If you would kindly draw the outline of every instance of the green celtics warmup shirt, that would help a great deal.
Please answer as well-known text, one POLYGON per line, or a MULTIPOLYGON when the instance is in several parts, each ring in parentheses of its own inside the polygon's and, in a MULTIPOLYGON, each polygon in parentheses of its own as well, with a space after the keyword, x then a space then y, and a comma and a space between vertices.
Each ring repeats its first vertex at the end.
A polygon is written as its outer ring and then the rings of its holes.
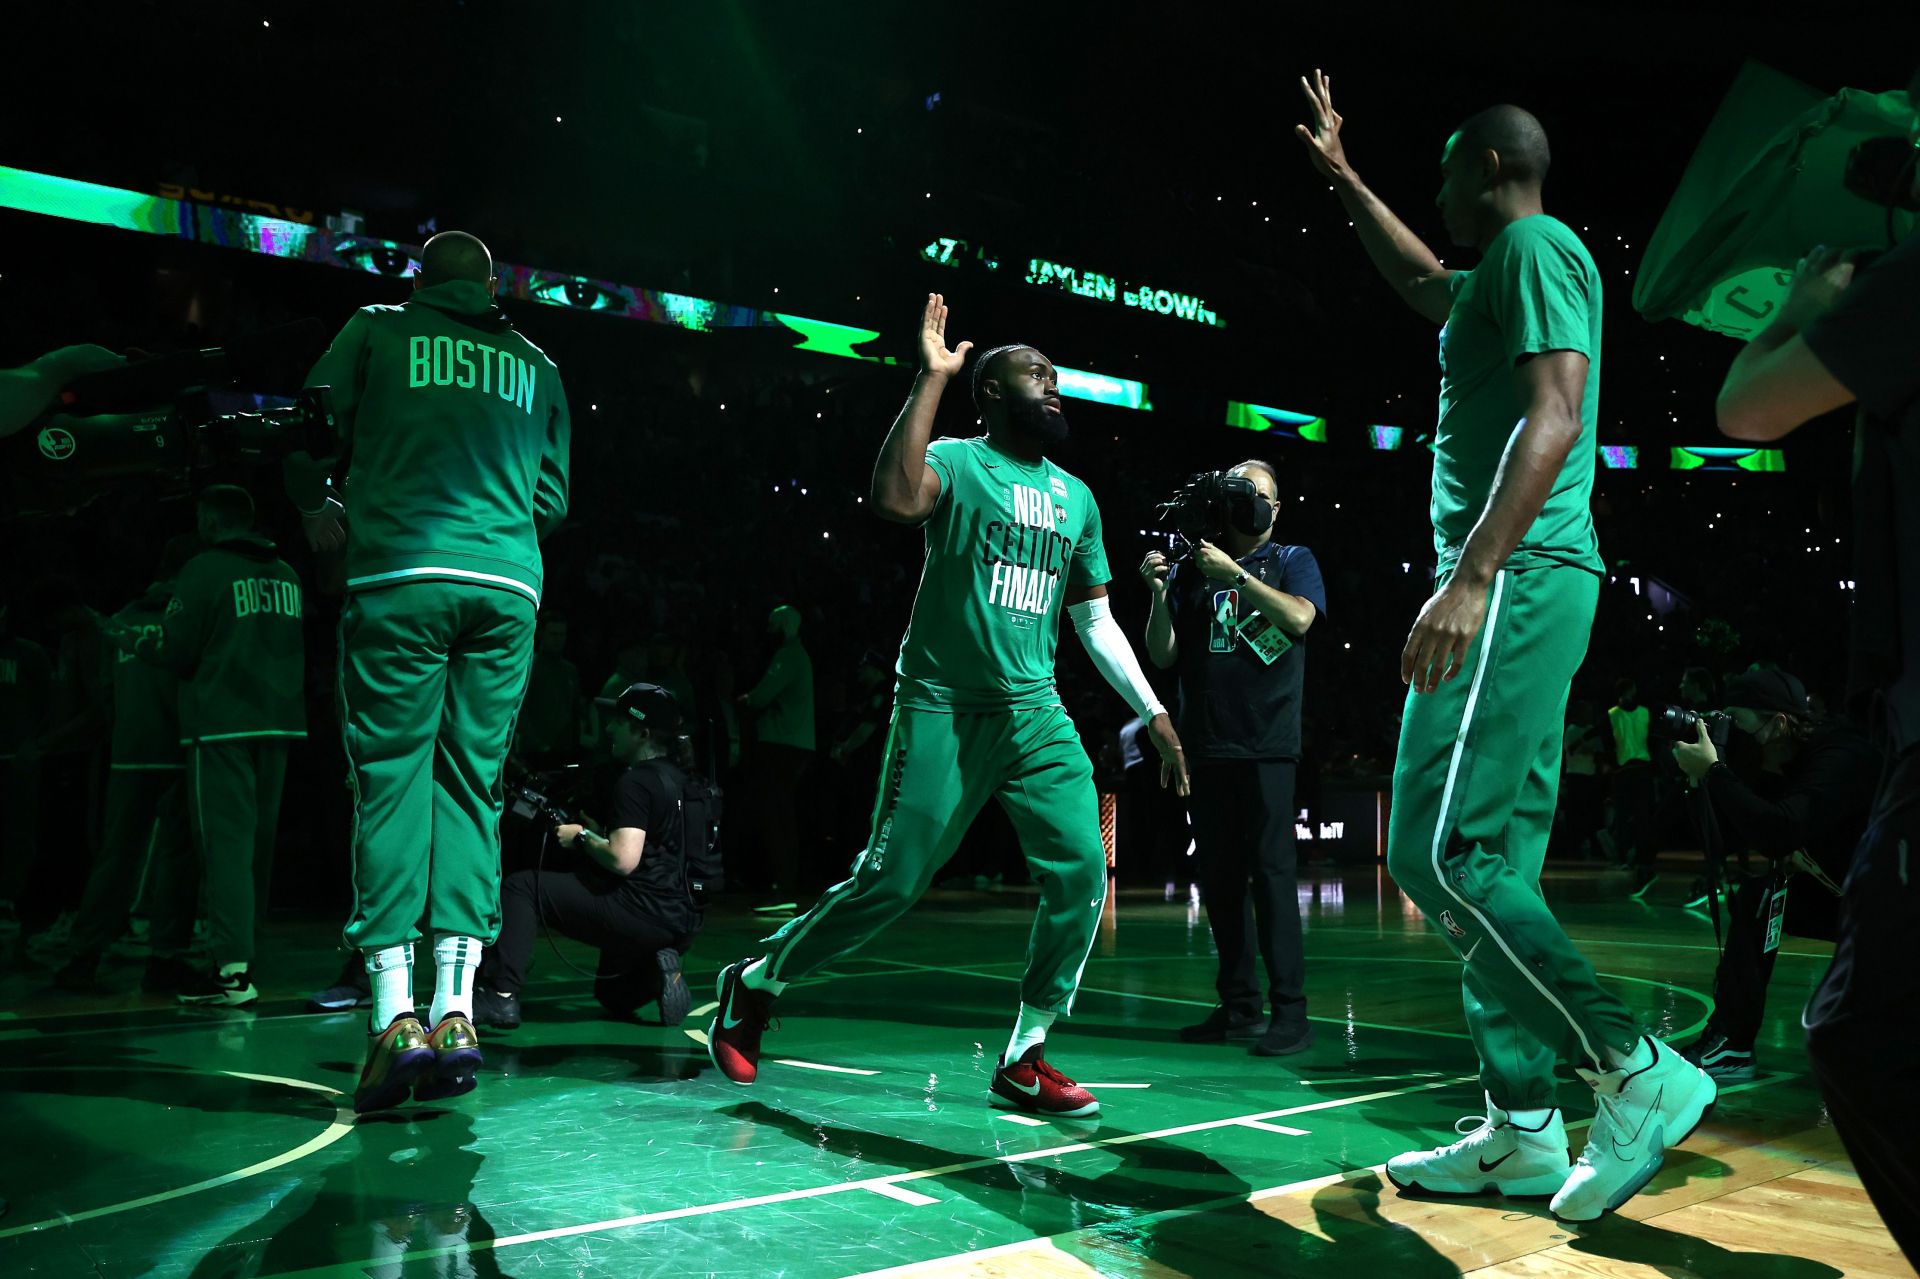
POLYGON ((986 437, 938 439, 929 445, 925 458, 941 479, 940 499, 924 527, 927 559, 898 663, 897 704, 904 708, 949 712, 1016 710, 1056 704, 1055 658, 1066 585, 1092 587, 1110 581, 1098 508, 1088 486, 1049 461, 1030 464, 1000 450, 986 437))
POLYGON ((1455 568, 1473 527, 1485 509, 1502 456, 1526 408, 1513 371, 1523 357, 1558 350, 1575 351, 1588 358, 1579 439, 1568 456, 1543 507, 1503 567, 1518 569, 1560 564, 1604 572, 1590 511, 1595 462, 1600 378, 1602 286, 1598 270, 1583 244, 1564 224, 1544 214, 1509 223, 1489 245, 1480 266, 1451 276, 1452 309, 1440 336, 1442 378, 1432 486, 1432 518, 1441 574, 1455 568))
MULTIPOLYGON (((560 523, 567 510, 570 421, 564 389, 552 360, 514 329, 479 282, 455 281, 419 288, 403 306, 372 305, 356 312, 309 375, 307 386, 330 386, 346 475, 342 496, 348 512, 347 588, 355 592, 414 581, 452 582, 509 590, 539 601, 543 566, 538 541, 560 523)), ((288 491, 303 510, 316 510, 328 496, 329 460, 294 461, 287 468, 288 491)))

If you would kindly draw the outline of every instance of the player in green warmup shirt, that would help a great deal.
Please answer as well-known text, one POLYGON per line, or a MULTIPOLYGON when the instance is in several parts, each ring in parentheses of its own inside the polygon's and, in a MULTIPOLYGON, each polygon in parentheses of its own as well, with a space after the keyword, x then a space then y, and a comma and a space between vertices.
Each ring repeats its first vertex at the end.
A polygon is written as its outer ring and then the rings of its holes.
POLYGON ((360 1111, 461 1094, 473 1088, 481 1054, 471 1018, 474 980, 483 950, 500 928, 500 776, 529 676, 542 574, 540 540, 565 518, 571 421, 557 369, 495 306, 492 256, 475 236, 445 231, 427 242, 412 299, 402 306, 370 306, 354 314, 309 376, 309 386, 330 386, 341 451, 332 459, 292 458, 287 483, 317 548, 345 544, 348 598, 342 614, 340 687, 344 742, 354 795, 354 911, 344 935, 365 957, 373 998, 367 1059, 354 1098, 360 1111), (414 941, 433 934, 437 980, 427 1026, 417 1019, 411 976, 414 941))
POLYGON ((1441 390, 1430 506, 1438 561, 1435 593, 1420 612, 1403 652, 1404 707, 1388 838, 1388 870, 1461 956, 1466 1019, 1481 1060, 1487 1114, 1461 1142, 1390 1159, 1386 1171, 1398 1187, 1438 1195, 1549 1195, 1562 1220, 1593 1220, 1637 1194, 1714 1103, 1714 1082, 1646 1032, 1573 945, 1544 902, 1538 883, 1555 809, 1565 708, 1572 679, 1584 659, 1603 573, 1590 513, 1598 412, 1602 294, 1599 272, 1573 231, 1541 210, 1550 149, 1538 120, 1515 106, 1495 106, 1468 119, 1445 144, 1438 206, 1452 240, 1482 254, 1474 270, 1449 270, 1360 180, 1346 159, 1328 80, 1317 72, 1305 88, 1315 123, 1296 129, 1317 167, 1339 194, 1373 263, 1415 311, 1440 326, 1441 390), (1593 1087, 1598 1111, 1579 1161, 1571 1163, 1553 1077, 1564 1059, 1593 1087))
POLYGON ((175 992, 181 1003, 244 1007, 258 999, 250 975, 272 864, 289 743, 306 735, 304 691, 304 598, 298 578, 267 539, 253 532, 254 506, 246 490, 222 484, 203 491, 196 506, 203 550, 181 568, 159 634, 108 622, 104 634, 120 648, 179 676, 179 739, 186 748, 185 799, 189 824, 205 881, 212 971, 182 974, 175 992))
MULTIPOLYGON (((72 959, 55 975, 55 984, 70 991, 94 989, 102 956, 125 930, 144 875, 151 912, 152 956, 141 984, 146 993, 175 993, 190 970, 184 958, 191 945, 200 871, 189 831, 184 795, 187 751, 180 738, 178 677, 168 668, 139 660, 134 652, 122 650, 115 655, 113 670, 113 728, 101 851, 92 869, 72 933, 72 959)), ((115 613, 108 626, 141 637, 161 637, 180 571, 204 544, 191 533, 169 541, 154 582, 142 596, 115 613)))
POLYGON ((873 484, 874 509, 885 518, 924 527, 927 548, 923 574, 897 668, 896 699, 868 844, 845 880, 767 940, 764 955, 726 967, 708 1040, 713 1061, 733 1083, 752 1084, 774 1001, 786 985, 864 944, 917 902, 989 798, 999 800, 1014 826, 1041 892, 1015 1031, 990 1085, 995 1103, 1055 1115, 1096 1114, 1098 1101, 1044 1060, 1044 1038, 1056 1015, 1070 1010, 1106 902, 1107 876, 1090 761, 1053 681, 1060 617, 1066 612, 1100 671, 1146 721, 1168 777, 1186 794, 1186 767, 1177 735, 1107 607, 1108 568, 1097 505, 1086 485, 1046 457, 1068 434, 1055 368, 1039 351, 1020 344, 981 354, 973 370, 973 399, 989 429, 985 437, 928 441, 940 397, 972 344, 946 349, 947 309, 940 295, 930 295, 922 318, 922 372, 879 457, 873 484))

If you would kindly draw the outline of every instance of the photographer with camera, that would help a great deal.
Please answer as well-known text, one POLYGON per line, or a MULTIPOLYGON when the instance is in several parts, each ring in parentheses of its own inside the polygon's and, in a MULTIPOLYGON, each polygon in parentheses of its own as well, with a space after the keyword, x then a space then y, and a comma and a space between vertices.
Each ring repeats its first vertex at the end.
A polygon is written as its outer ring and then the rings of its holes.
POLYGON ((1673 756, 1688 784, 1702 795, 1721 855, 1749 849, 1771 863, 1767 874, 1740 876, 1730 884, 1728 928, 1714 986, 1714 1010, 1699 1040, 1683 1054, 1726 1083, 1754 1078, 1754 1046, 1782 933, 1831 938, 1836 920, 1838 884, 1866 822, 1882 758, 1862 732, 1841 720, 1814 717, 1802 681, 1782 671, 1754 670, 1728 681, 1724 713, 1700 715, 1672 707, 1656 723, 1656 734, 1674 740, 1673 756))
MULTIPOLYGON (((680 957, 690 948, 703 920, 698 898, 705 893, 694 863, 713 843, 714 808, 708 791, 692 786, 692 745, 681 733, 684 718, 672 695, 657 685, 636 682, 614 699, 601 699, 612 755, 625 768, 615 787, 605 836, 579 821, 556 821, 553 833, 560 845, 585 855, 580 865, 567 870, 521 870, 507 877, 502 888, 502 922, 497 940, 487 950, 473 998, 476 1022, 505 1030, 522 1024, 521 1001, 540 924, 601 948, 594 995, 609 1012, 624 1017, 657 998, 663 1025, 677 1025, 686 1017, 692 999, 680 970, 680 957)), ((545 820, 567 816, 549 810, 545 820)))
POLYGON ((1305 656, 1300 641, 1326 608, 1321 572, 1310 549, 1273 542, 1273 522, 1280 506, 1274 468, 1252 459, 1224 472, 1200 477, 1165 509, 1193 546, 1191 562, 1172 563, 1159 551, 1148 553, 1139 570, 1153 592, 1146 649, 1158 669, 1179 668, 1178 731, 1189 753, 1192 816, 1202 894, 1218 956, 1218 1006, 1202 1021, 1179 1032, 1188 1043, 1252 1039, 1254 1055, 1281 1056, 1303 1051, 1314 1042, 1306 1011, 1303 944, 1296 891, 1295 794, 1305 656), (1256 949, 1265 962, 1272 1015, 1262 1023, 1262 996, 1254 976, 1256 949))
MULTIPOLYGON (((1857 403, 1853 498, 1855 547, 1849 706, 1864 715, 1888 757, 1871 815, 1847 876, 1836 957, 1805 1013, 1809 1049, 1828 1108, 1874 1204, 1908 1259, 1920 1258, 1920 1031, 1911 1012, 1920 1001, 1920 972, 1912 953, 1920 927, 1920 878, 1912 874, 1909 849, 1920 840, 1920 233, 1914 233, 1869 264, 1821 245, 1801 261, 1787 298, 1769 325, 1735 359, 1717 400, 1719 425, 1733 439, 1757 443, 1776 441, 1811 419, 1857 403)), ((1907 88, 1912 111, 1902 177, 1887 193, 1912 208, 1920 196, 1920 74, 1918 70, 1907 88)))
POLYGON ((362 1112, 468 1093, 482 1059, 470 1008, 474 971, 499 928, 501 780, 516 715, 527 688, 543 574, 540 544, 567 513, 570 420, 565 392, 553 361, 515 330, 492 298, 498 283, 487 246, 471 235, 448 230, 426 243, 411 299, 401 306, 369 306, 355 313, 308 376, 308 387, 331 387, 334 455, 289 457, 286 481, 316 550, 346 545, 346 598, 340 626, 343 733, 354 799, 354 908, 344 938, 365 956, 373 996, 366 1056, 353 1105, 362 1112), (437 978, 427 1027, 416 1015, 412 977, 413 943, 431 933, 437 978))

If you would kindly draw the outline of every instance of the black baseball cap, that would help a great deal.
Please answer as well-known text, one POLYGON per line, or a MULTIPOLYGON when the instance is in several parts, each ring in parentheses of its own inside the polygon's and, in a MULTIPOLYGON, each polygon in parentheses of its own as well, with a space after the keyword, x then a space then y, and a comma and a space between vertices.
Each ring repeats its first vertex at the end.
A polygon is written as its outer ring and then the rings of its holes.
POLYGON ((623 716, 643 727, 660 735, 673 735, 678 733, 682 724, 682 715, 674 696, 663 687, 651 683, 639 682, 631 685, 615 698, 595 698, 597 705, 617 715, 623 716))
POLYGON ((1782 670, 1749 670, 1727 681, 1722 700, 1729 706, 1749 709, 1768 714, 1783 713, 1803 718, 1810 717, 1812 712, 1805 687, 1798 678, 1782 670))

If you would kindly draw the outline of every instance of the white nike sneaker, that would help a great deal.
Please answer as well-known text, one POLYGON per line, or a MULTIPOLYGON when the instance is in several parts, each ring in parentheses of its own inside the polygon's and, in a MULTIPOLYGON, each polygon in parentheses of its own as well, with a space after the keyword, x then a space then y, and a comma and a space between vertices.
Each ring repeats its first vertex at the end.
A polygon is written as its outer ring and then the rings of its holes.
POLYGON ((1653 1048, 1654 1062, 1636 1071, 1577 1072, 1594 1087, 1598 1109, 1585 1146, 1565 1184, 1549 1206, 1556 1217, 1569 1222, 1592 1221, 1617 1208, 1646 1186, 1662 1167, 1665 1151, 1685 1140, 1711 1111, 1717 1097, 1717 1084, 1710 1076, 1650 1035, 1644 1041, 1653 1048))
POLYGON ((1558 1109, 1551 1111, 1545 1124, 1533 1130, 1515 1125, 1511 1114, 1494 1105, 1489 1095, 1487 1115, 1462 1118, 1455 1129, 1466 1134, 1461 1141, 1433 1150, 1401 1154, 1386 1163, 1387 1176, 1402 1192, 1440 1196, 1472 1196, 1498 1194, 1513 1197, 1544 1197, 1556 1194, 1568 1178, 1572 1163, 1563 1119, 1558 1109))

